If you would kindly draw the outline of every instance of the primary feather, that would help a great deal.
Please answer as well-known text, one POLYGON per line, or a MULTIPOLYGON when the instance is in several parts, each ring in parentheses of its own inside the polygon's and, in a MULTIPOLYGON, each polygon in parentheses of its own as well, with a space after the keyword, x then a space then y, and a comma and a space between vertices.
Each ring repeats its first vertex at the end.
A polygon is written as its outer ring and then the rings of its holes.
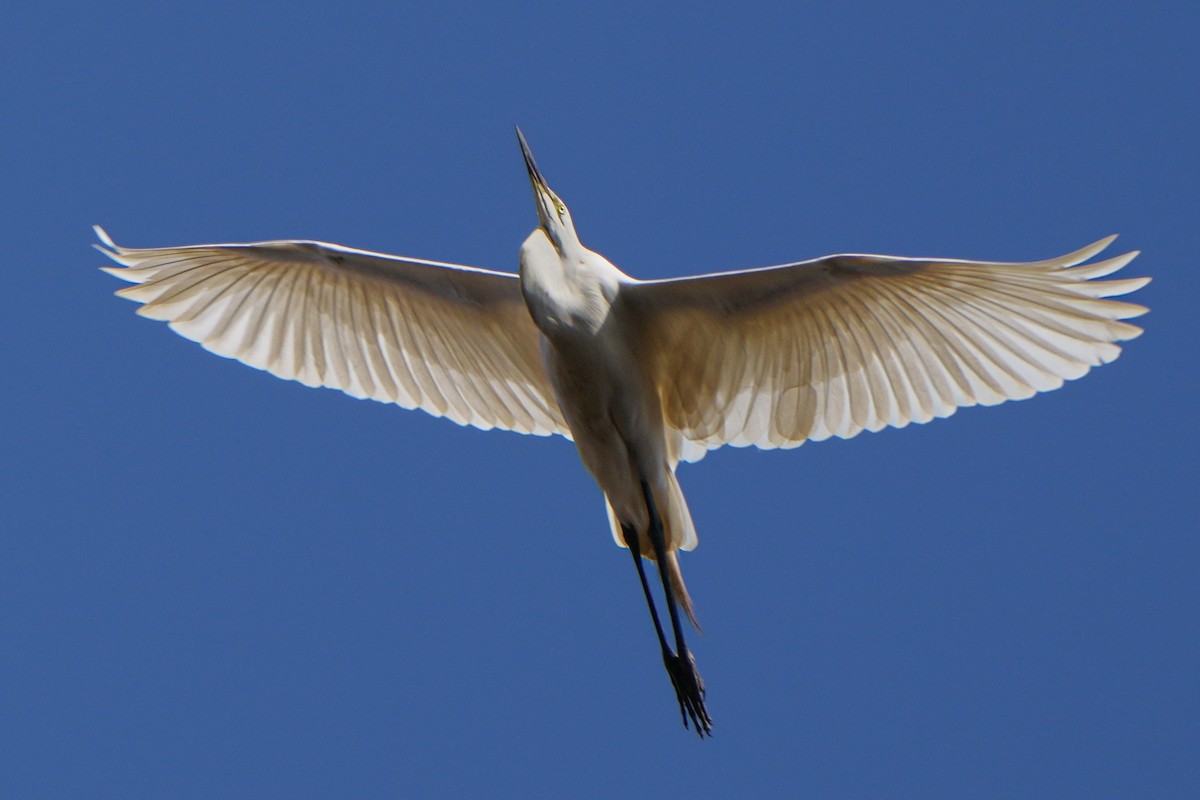
POLYGON ((498 428, 538 435, 570 435, 541 366, 537 332, 527 313, 515 275, 441 263, 396 257, 312 241, 284 241, 145 249, 121 248, 97 227, 104 253, 123 267, 105 270, 135 285, 117 293, 143 304, 139 314, 168 322, 173 330, 211 351, 284 378, 424 411, 483 429, 498 428))
MULTIPOLYGON (((1135 338, 1142 329, 1123 321, 1148 311, 1141 305, 1107 299, 1141 289, 1150 279, 1099 280, 1132 262, 1138 251, 1087 264, 1116 238, 1109 237, 1058 259, 1023 263, 914 259, 875 255, 838 255, 782 266, 676 279, 622 283, 616 306, 633 321, 640 355, 657 383, 666 423, 678 435, 677 458, 693 461, 722 444, 775 448, 948 416, 961 406, 996 404, 1056 388, 1120 354, 1117 342, 1135 338)), ((513 274, 387 255, 307 240, 139 249, 118 246, 98 227, 103 252, 123 267, 105 270, 134 284, 117 294, 144 304, 138 313, 161 321, 211 351, 285 378, 444 416, 460 424, 542 435, 571 436, 542 367, 538 337, 513 274)))
POLYGON ((914 259, 872 255, 839 255, 778 267, 632 284, 623 297, 637 326, 642 353, 659 381, 665 419, 688 441, 702 447, 691 450, 692 460, 721 445, 794 448, 802 443, 948 416, 961 406, 994 404, 1054 389, 1120 354, 1117 342, 1137 337, 1142 329, 1122 321, 1146 313, 1144 306, 1107 299, 1139 289, 1149 278, 1095 281, 1128 265, 1137 251, 1079 267, 1114 240, 1111 236, 1068 255, 1046 261, 1022 263, 914 259))

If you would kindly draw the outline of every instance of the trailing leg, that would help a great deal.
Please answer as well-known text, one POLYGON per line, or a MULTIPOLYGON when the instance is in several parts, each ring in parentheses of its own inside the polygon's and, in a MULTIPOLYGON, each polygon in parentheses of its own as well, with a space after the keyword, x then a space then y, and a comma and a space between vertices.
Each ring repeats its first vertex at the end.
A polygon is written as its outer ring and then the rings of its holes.
POLYGON ((664 654, 664 658, 670 653, 654 600, 646 577, 641 555, 637 532, 631 527, 622 525, 622 529, 628 547, 633 557, 634 562, 660 645, 664 654))
MULTIPOLYGON (((648 485, 644 479, 641 484, 647 507, 649 519, 649 537, 656 559, 671 622, 676 645, 676 652, 672 654, 666 645, 659 625, 659 638, 663 645, 664 662, 671 678, 680 703, 686 728, 690 718, 696 732, 701 738, 712 733, 712 721, 706 709, 704 685, 696 667, 694 659, 686 645, 678 611, 678 605, 667 574, 667 555, 663 524, 648 485)), ((645 592, 649 595, 640 562, 640 555, 636 554, 645 592)), ((657 627, 657 613, 653 611, 657 627)))

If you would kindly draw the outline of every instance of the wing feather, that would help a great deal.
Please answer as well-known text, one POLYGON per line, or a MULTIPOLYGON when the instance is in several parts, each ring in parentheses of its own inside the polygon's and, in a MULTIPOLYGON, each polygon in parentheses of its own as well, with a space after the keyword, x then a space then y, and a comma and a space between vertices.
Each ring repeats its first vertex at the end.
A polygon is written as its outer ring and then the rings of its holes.
POLYGON ((367 252, 319 242, 287 241, 148 249, 123 248, 97 228, 100 250, 119 265, 105 270, 133 284, 117 293, 141 304, 140 315, 168 322, 172 329, 215 353, 306 385, 334 387, 351 395, 421 409, 464 425, 544 435, 570 434, 541 366, 539 335, 525 307, 515 275, 367 252))
POLYGON ((1101 280, 1130 264, 1137 251, 1091 263, 1116 237, 1109 237, 1055 259, 1024 263, 915 259, 870 255, 839 255, 784 266, 629 285, 621 298, 651 372, 656 378, 667 422, 690 446, 678 448, 688 459, 719 446, 795 447, 803 442, 923 422, 952 414, 958 407, 995 404, 1051 390, 1118 356, 1118 342, 1137 337, 1142 329, 1123 321, 1147 312, 1144 306, 1112 299, 1143 287, 1148 278, 1101 280))

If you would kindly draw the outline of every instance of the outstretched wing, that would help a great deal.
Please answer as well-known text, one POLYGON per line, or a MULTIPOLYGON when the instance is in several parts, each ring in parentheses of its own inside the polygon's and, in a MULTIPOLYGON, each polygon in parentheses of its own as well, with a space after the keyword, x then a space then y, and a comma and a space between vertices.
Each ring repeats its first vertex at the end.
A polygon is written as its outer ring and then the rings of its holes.
POLYGON ((1068 255, 1042 262, 1010 263, 901 258, 875 255, 840 255, 771 268, 631 284, 622 292, 628 314, 638 327, 637 342, 659 387, 667 423, 691 443, 682 456, 690 461, 721 445, 785 448, 834 436, 848 438, 860 432, 950 416, 958 407, 995 404, 1051 390, 1120 354, 1116 342, 1136 337, 1142 330, 1121 320, 1146 313, 1145 307, 1104 298, 1134 292, 1150 279, 1092 281, 1125 267, 1138 252, 1080 266, 1111 244, 1110 237, 1068 255))
POLYGON ((541 365, 538 332, 526 310, 515 275, 367 252, 319 242, 287 241, 145 249, 120 248, 97 226, 100 250, 123 267, 105 270, 136 285, 116 293, 143 304, 138 314, 167 322, 174 331, 216 353, 302 384, 337 388, 353 396, 394 403, 483 429, 499 428, 539 435, 570 435, 541 365))

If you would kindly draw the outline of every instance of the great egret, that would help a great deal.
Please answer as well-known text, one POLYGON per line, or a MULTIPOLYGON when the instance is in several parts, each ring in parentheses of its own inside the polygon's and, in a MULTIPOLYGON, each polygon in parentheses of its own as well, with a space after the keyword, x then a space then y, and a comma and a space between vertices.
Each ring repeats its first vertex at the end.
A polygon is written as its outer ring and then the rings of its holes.
POLYGON ((540 221, 519 250, 519 275, 368 252, 310 240, 138 249, 119 247, 98 227, 99 249, 123 267, 105 270, 135 285, 117 293, 142 304, 137 313, 161 321, 211 351, 282 377, 431 413, 464 425, 570 438, 606 498, 613 538, 632 554, 683 719, 702 737, 712 732, 702 681, 686 644, 677 608, 696 620, 676 554, 697 544, 695 529, 674 470, 722 445, 782 448, 948 416, 962 406, 991 405, 1054 389, 1119 355, 1118 343, 1142 332, 1124 320, 1147 312, 1143 306, 1106 299, 1140 289, 1149 278, 1095 281, 1128 265, 1137 251, 1085 265, 1116 238, 1110 237, 1058 258, 1026 264, 843 254, 774 267, 667 280, 636 281, 580 242, 567 207, 542 176, 519 128, 517 132, 540 221), (667 642, 641 558, 658 564, 675 647, 667 642))

